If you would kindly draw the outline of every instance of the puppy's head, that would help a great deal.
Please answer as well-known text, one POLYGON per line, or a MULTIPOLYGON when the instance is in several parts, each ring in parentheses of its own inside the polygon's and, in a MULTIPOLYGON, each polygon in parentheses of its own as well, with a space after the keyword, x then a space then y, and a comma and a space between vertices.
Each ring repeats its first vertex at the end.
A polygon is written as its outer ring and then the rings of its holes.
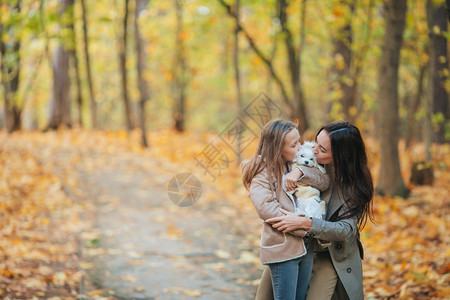
POLYGON ((293 161, 294 163, 310 167, 316 167, 317 165, 317 161, 313 150, 314 144, 313 142, 304 142, 304 143, 301 148, 297 153, 293 161))

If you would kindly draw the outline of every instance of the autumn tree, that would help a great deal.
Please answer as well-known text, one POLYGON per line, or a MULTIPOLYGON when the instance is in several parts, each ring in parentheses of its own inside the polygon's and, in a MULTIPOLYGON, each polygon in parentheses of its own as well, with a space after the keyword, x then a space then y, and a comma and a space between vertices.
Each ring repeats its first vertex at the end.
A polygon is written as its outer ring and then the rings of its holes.
POLYGON ((337 112, 342 113, 342 117, 351 122, 355 122, 358 116, 362 111, 363 102, 360 96, 359 89, 361 82, 361 74, 364 68, 367 54, 372 38, 373 16, 374 0, 360 2, 353 0, 333 0, 331 10, 333 16, 330 28, 330 38, 333 44, 332 61, 332 66, 330 72, 330 83, 331 101, 327 112, 336 109, 337 112), (362 13, 365 18, 360 20, 357 13, 362 13), (364 25, 360 29, 354 23, 364 25))
POLYGON ((20 23, 21 0, 17 0, 15 4, 3 3, 0 4, 0 8, 3 12, 8 11, 8 21, 4 24, 0 22, 0 49, 1 61, 0 65, 3 90, 4 106, 4 126, 8 133, 21 129, 21 119, 22 109, 18 104, 17 94, 19 87, 20 69, 20 53, 21 43, 18 34, 20 23))
POLYGON ((352 57, 353 55, 351 47, 352 43, 352 24, 351 19, 353 15, 355 7, 353 2, 347 4, 348 1, 344 0, 332 1, 334 2, 333 12, 336 16, 337 23, 335 31, 332 37, 334 46, 333 57, 334 62, 333 67, 333 72, 336 78, 332 83, 337 86, 334 88, 339 96, 338 100, 342 107, 342 110, 346 120, 353 122, 356 115, 354 111, 355 105, 355 95, 352 94, 351 69, 352 57))
POLYGON ((402 70, 400 86, 402 87, 403 91, 400 101, 400 107, 404 112, 402 123, 403 131, 405 142, 405 149, 409 148, 413 141, 418 141, 423 140, 422 133, 424 122, 424 109, 423 102, 426 90, 425 87, 428 71, 427 66, 429 60, 428 45, 429 39, 427 33, 426 8, 423 2, 411 2, 408 6, 407 19, 406 23, 402 53, 402 70))
MULTIPOLYGON (((235 20, 234 35, 233 60, 235 81, 236 87, 237 109, 238 113, 237 114, 240 118, 244 109, 243 104, 241 86, 240 72, 239 61, 239 36, 240 28, 239 24, 240 10, 240 0, 236 0, 235 5, 235 20)), ((241 157, 242 145, 242 140, 241 134, 237 134, 237 157, 236 161, 239 165, 242 159, 241 157)), ((241 132, 240 123, 238 121, 238 132, 241 132)))
MULTIPOLYGON (((287 21, 287 15, 288 1, 280 0, 277 3, 277 15, 280 20, 285 45, 287 53, 287 63, 289 71, 290 79, 289 83, 293 91, 293 96, 289 96, 285 83, 277 71, 274 64, 273 60, 265 55, 254 39, 240 21, 239 26, 243 36, 244 36, 253 52, 258 56, 267 68, 272 78, 280 90, 283 101, 289 113, 289 118, 294 119, 299 118, 303 130, 308 129, 309 125, 301 87, 301 52, 304 45, 304 22, 306 14, 305 0, 302 1, 302 11, 300 23, 300 41, 299 45, 294 45, 294 40, 292 32, 287 21)), ((229 16, 236 20, 236 13, 234 9, 223 0, 218 1, 226 10, 229 16)))
POLYGON ((174 76, 173 88, 174 102, 174 112, 173 110, 174 128, 179 132, 183 132, 185 129, 185 111, 186 93, 187 83, 186 72, 187 66, 185 57, 186 53, 184 40, 183 21, 183 0, 175 0, 176 21, 175 42, 175 53, 173 70, 174 76))
POLYGON ((299 45, 294 45, 294 37, 289 25, 288 24, 288 16, 287 12, 289 1, 285 0, 278 0, 277 3, 278 15, 280 22, 282 34, 286 49, 288 60, 288 65, 291 82, 291 88, 293 92, 293 97, 292 101, 293 105, 293 117, 298 117, 304 130, 308 129, 309 125, 301 82, 302 71, 301 56, 305 43, 305 28, 306 6, 306 0, 302 0, 301 18, 299 24, 299 30, 300 34, 299 45))
MULTIPOLYGON (((64 34, 60 34, 59 46, 57 47, 52 61, 53 81, 53 85, 52 96, 50 104, 50 118, 47 129, 56 129, 62 125, 71 127, 71 109, 69 93, 70 85, 69 67, 70 49, 69 39, 64 34)), ((73 9, 74 0, 60 0, 60 11, 61 29, 63 28, 66 30, 60 30, 60 33, 70 32, 70 22, 71 18, 66 16, 71 13, 73 9)))
POLYGON ((138 86, 140 96, 139 97, 139 121, 141 129, 141 142, 144 147, 148 147, 148 143, 146 135, 145 116, 145 104, 149 98, 149 91, 147 82, 144 75, 145 67, 146 56, 145 47, 145 43, 142 37, 139 24, 139 16, 145 9, 148 4, 149 0, 136 0, 134 22, 134 31, 136 55, 137 59, 136 61, 138 86))
POLYGON ((428 70, 429 74, 428 83, 428 97, 430 97, 432 118, 433 127, 436 127, 431 134, 434 141, 442 143, 446 140, 445 135, 445 125, 450 124, 449 95, 445 87, 445 83, 449 77, 449 66, 447 48, 447 40, 446 35, 448 28, 448 13, 444 1, 437 1, 427 0, 427 16, 430 40, 429 43, 429 66, 428 70))
POLYGON ((83 125, 82 115, 83 105, 83 99, 81 83, 79 65, 79 61, 77 53, 77 48, 76 46, 77 42, 77 38, 75 28, 75 23, 74 10, 73 5, 70 10, 69 9, 67 14, 68 18, 68 29, 70 30, 69 34, 70 36, 68 45, 70 56, 73 66, 75 72, 74 77, 75 83, 76 97, 76 101, 78 108, 78 117, 77 122, 80 127, 84 126, 83 125))
POLYGON ((416 124, 415 115, 418 109, 422 99, 424 92, 424 81, 426 69, 426 65, 420 66, 420 67, 416 85, 416 90, 412 93, 408 93, 405 97, 405 104, 407 108, 406 124, 405 141, 405 147, 408 148, 412 141, 418 130, 418 126, 416 124))
POLYGON ((122 23, 121 31, 121 35, 119 39, 119 61, 121 80, 121 87, 122 99, 124 106, 125 122, 127 130, 130 131, 133 129, 132 116, 131 106, 129 96, 128 86, 127 67, 126 69, 127 54, 128 34, 127 32, 129 16, 129 0, 124 0, 124 9, 122 23))
POLYGON ((385 30, 382 47, 378 78, 378 94, 377 98, 378 108, 377 125, 380 148, 380 171, 379 180, 376 188, 378 193, 382 194, 406 196, 408 192, 401 175, 398 149, 399 133, 399 127, 398 78, 398 74, 400 59, 400 50, 402 47, 407 5, 407 0, 390 0, 385 2, 384 8, 385 30))
POLYGON ((91 123, 92 128, 97 128, 98 124, 97 123, 97 107, 95 97, 93 80, 92 76, 90 56, 89 49, 88 26, 87 21, 87 10, 85 0, 80 0, 81 4, 82 11, 83 29, 84 53, 88 84, 90 101, 89 100, 90 106, 91 123))

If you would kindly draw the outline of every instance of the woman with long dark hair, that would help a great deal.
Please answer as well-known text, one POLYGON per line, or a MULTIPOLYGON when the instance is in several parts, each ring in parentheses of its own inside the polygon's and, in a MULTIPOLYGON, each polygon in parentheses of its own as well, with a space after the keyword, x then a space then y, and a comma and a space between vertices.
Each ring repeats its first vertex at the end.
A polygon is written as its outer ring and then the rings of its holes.
MULTIPOLYGON (((318 162, 324 165, 331 178, 331 183, 329 189, 321 194, 322 199, 328 201, 326 219, 304 218, 281 209, 283 215, 266 220, 273 228, 285 233, 301 230, 306 231, 306 236, 313 237, 316 242, 312 276, 307 294, 307 299, 315 300, 344 299, 359 300, 364 298, 362 268, 363 249, 359 237, 359 233, 365 225, 368 219, 373 220, 372 200, 374 191, 372 179, 368 164, 365 146, 358 128, 348 122, 335 122, 321 128, 316 137, 316 145, 314 149, 318 162)), ((268 270, 265 270, 257 295, 257 299, 272 299, 270 288, 267 281, 268 270)), ((292 173, 295 179, 300 176, 297 170, 293 170, 292 173)))

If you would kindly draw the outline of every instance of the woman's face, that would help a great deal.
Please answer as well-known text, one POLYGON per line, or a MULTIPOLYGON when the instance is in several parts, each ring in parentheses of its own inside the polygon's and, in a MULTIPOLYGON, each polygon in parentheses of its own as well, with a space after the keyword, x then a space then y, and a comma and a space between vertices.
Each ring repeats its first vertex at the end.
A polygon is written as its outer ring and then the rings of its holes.
POLYGON ((296 153, 300 150, 301 146, 300 141, 300 135, 297 129, 293 129, 287 133, 285 137, 285 143, 281 155, 284 162, 285 163, 292 161, 295 157, 296 153))
POLYGON ((320 164, 326 165, 329 164, 333 164, 333 161, 331 147, 331 141, 329 137, 329 133, 327 131, 323 130, 319 133, 319 134, 316 139, 316 144, 314 148, 315 156, 316 154, 317 162, 320 164))

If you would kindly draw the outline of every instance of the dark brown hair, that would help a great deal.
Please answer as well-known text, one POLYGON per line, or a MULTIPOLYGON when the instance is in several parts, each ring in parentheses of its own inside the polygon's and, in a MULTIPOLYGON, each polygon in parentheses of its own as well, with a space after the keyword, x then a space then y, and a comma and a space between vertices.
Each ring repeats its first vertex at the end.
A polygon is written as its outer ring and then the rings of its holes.
POLYGON ((374 192, 372 177, 368 165, 367 155, 364 143, 358 128, 348 122, 335 122, 322 127, 318 132, 317 135, 324 129, 328 134, 331 142, 331 148, 334 165, 334 184, 340 188, 346 198, 347 208, 337 219, 353 218, 354 217, 358 218, 358 227, 361 231, 369 218, 372 222, 374 221, 372 201, 374 192))

